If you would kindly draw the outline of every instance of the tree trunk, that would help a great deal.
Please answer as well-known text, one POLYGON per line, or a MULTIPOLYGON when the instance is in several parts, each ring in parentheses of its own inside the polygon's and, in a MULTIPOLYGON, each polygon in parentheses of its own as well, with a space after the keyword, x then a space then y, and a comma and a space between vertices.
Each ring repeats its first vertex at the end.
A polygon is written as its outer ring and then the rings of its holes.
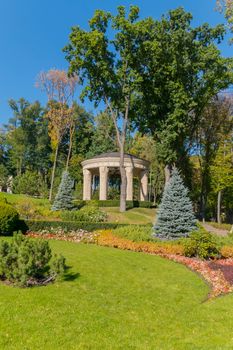
POLYGON ((151 169, 150 168, 150 173, 149 180, 150 178, 149 189, 149 202, 151 202, 152 187, 151 181, 152 177, 151 169))
POLYGON ((124 164, 124 148, 121 144, 120 151, 120 167, 121 183, 120 200, 120 212, 125 212, 126 210, 126 195, 127 181, 126 172, 124 164))
POLYGON ((166 165, 164 169, 165 177, 165 186, 167 185, 170 180, 171 177, 172 167, 171 165, 166 165))
POLYGON ((71 155, 72 145, 72 138, 71 136, 69 144, 69 148, 67 157, 66 166, 66 171, 68 171, 69 163, 71 155))
POLYGON ((222 193, 221 189, 218 193, 217 206, 217 221, 220 225, 221 223, 221 201, 222 193))
POLYGON ((51 178, 51 182, 49 196, 49 201, 53 200, 52 199, 53 189, 55 174, 57 161, 58 153, 59 143, 56 148, 54 161, 53 166, 53 168, 51 178))

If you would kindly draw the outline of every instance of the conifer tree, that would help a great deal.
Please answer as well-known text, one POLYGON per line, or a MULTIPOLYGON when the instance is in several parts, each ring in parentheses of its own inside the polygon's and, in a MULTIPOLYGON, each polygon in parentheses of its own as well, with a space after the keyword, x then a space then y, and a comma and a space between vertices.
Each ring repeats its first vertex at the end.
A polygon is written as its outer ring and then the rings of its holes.
POLYGON ((196 222, 193 211, 191 202, 188 196, 188 189, 184 185, 183 181, 177 169, 175 168, 172 173, 172 176, 169 182, 165 187, 161 203, 158 210, 156 223, 154 227, 155 231, 155 236, 162 239, 177 239, 183 237, 187 237, 191 231, 195 230, 196 226, 196 222))
POLYGON ((53 211, 62 210, 69 210, 73 209, 73 202, 72 204, 73 198, 73 194, 72 196, 73 190, 74 182, 67 171, 64 171, 62 175, 61 183, 60 183, 52 208, 53 211))

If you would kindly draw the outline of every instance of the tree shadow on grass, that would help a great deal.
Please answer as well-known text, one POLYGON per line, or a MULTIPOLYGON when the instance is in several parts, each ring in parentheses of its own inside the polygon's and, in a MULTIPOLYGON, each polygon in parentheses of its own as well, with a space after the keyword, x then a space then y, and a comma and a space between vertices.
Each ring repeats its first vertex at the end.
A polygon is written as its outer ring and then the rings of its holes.
POLYGON ((80 277, 80 273, 76 272, 78 273, 70 272, 70 268, 71 270, 72 266, 67 266, 66 265, 65 270, 63 277, 63 280, 66 281, 74 281, 80 277))

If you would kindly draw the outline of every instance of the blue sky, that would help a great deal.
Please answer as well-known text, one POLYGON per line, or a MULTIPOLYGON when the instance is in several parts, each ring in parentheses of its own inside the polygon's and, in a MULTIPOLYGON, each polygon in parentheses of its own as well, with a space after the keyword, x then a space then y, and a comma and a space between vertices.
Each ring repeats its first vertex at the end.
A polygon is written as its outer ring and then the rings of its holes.
MULTIPOLYGON (((40 91, 35 88, 35 80, 38 73, 42 70, 48 70, 52 68, 65 69, 67 66, 62 49, 68 41, 71 26, 78 25, 86 29, 88 22, 96 9, 102 9, 114 12, 117 6, 122 5, 128 6, 132 4, 140 6, 141 12, 141 17, 152 16, 158 19, 164 13, 179 6, 182 6, 193 14, 194 18, 194 26, 206 22, 212 25, 225 22, 223 16, 215 11, 215 0, 136 0, 132 1, 124 0, 85 0, 87 1, 76 0, 0 0, 0 43, 1 47, 0 64, 0 75, 1 79, 0 90, 0 124, 7 122, 11 114, 7 101, 11 98, 16 99, 23 97, 31 102, 38 100, 45 104, 46 98, 40 91)), ((229 46, 226 39, 220 48, 224 56, 232 56, 233 47, 229 46)), ((87 109, 92 110, 92 105, 86 100, 85 105, 87 109)))

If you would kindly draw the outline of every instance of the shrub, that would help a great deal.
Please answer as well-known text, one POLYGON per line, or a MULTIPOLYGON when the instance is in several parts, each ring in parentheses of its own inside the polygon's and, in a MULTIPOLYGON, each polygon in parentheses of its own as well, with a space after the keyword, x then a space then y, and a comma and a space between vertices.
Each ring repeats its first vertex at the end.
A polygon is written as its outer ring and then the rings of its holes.
MULTIPOLYGON (((46 231, 48 232, 53 231, 56 229, 60 230, 61 229, 65 231, 63 232, 68 232, 75 231, 79 229, 82 229, 91 232, 97 230, 109 229, 113 229, 119 226, 126 226, 126 224, 122 224, 103 222, 94 223, 86 222, 79 222, 71 221, 67 222, 63 221, 64 222, 56 221, 51 221, 29 220, 25 220, 24 223, 25 225, 23 229, 23 232, 29 231, 34 232, 46 231)), ((21 226, 22 227, 23 226, 23 222, 22 221, 21 226)))
POLYGON ((8 200, 4 197, 0 197, 0 204, 10 204, 6 201, 8 200))
POLYGON ((215 258, 219 257, 220 253, 220 250, 217 242, 213 235, 203 229, 199 229, 199 230, 192 233, 191 233, 190 237, 184 240, 184 252, 186 256, 191 257, 198 257, 202 259, 215 258))
POLYGON ((65 211, 61 213, 61 218, 65 221, 70 221, 89 222, 105 222, 107 218, 107 214, 104 212, 95 207, 87 206, 86 206, 77 211, 65 211))
POLYGON ((136 225, 126 225, 128 226, 119 227, 113 230, 113 235, 128 239, 134 242, 139 242, 144 241, 146 242, 151 241, 155 241, 155 240, 152 235, 152 228, 150 225, 146 226, 136 225))
POLYGON ((36 173, 37 172, 26 171, 24 174, 16 176, 14 179, 13 184, 13 192, 16 193, 21 194, 25 194, 31 196, 38 196, 44 194, 45 189, 45 185, 43 181, 41 176, 36 173))
POLYGON ((221 256, 224 258, 233 258, 233 246, 223 246, 221 249, 221 256))
POLYGON ((3 203, 0 203, 0 235, 9 234, 10 234, 19 227, 16 226, 19 224, 19 215, 17 211, 11 205, 3 203))
POLYGON ((36 210, 35 206, 32 202, 32 201, 28 199, 25 199, 16 204, 16 207, 19 213, 22 218, 27 219, 32 218, 30 219, 36 218, 36 210))
POLYGON ((0 242, 0 279, 5 280, 22 287, 30 286, 40 284, 45 284, 55 279, 60 274, 64 272, 65 266, 65 260, 63 256, 58 257, 54 256, 50 266, 49 263, 51 261, 52 255, 48 242, 44 240, 36 240, 28 238, 17 232, 13 237, 12 241, 6 241, 4 240, 0 242))
MULTIPOLYGON (((134 200, 136 201, 126 201, 127 210, 135 207, 147 208, 151 208, 153 205, 151 202, 147 201, 138 201, 134 200)), ((94 202, 99 206, 97 207, 119 207, 120 205, 120 201, 118 200, 94 200, 94 202)), ((90 201, 74 200, 73 202, 76 207, 80 207, 86 205, 88 205, 89 201, 91 203, 93 202, 93 200, 90 201)))

